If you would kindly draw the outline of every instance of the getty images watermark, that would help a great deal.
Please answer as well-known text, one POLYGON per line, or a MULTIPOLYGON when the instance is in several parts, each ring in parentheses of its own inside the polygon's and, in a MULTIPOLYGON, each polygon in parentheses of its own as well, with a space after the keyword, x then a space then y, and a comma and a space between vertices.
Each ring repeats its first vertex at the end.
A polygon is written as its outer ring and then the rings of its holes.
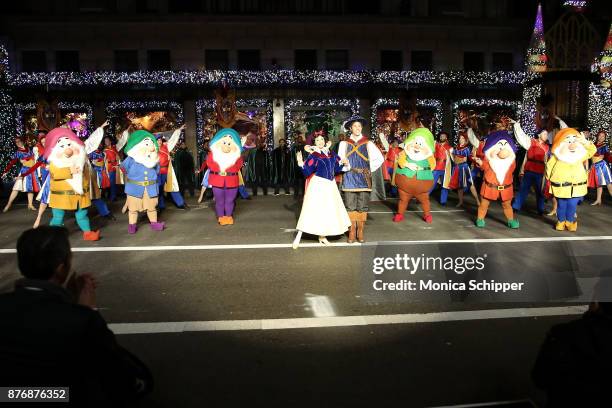
MULTIPOLYGON (((453 272, 458 275, 476 271, 481 272, 485 270, 487 257, 486 253, 481 256, 460 256, 456 257, 448 256, 427 256, 423 253, 418 256, 414 256, 404 253, 389 257, 373 257, 372 262, 372 272, 376 275, 381 275, 390 271, 401 271, 413 276, 419 273, 436 271, 447 272, 453 272)), ((377 291, 475 291, 489 291, 496 292, 522 291, 525 282, 498 282, 493 279, 471 279, 467 281, 448 279, 444 281, 437 281, 433 279, 420 279, 416 280, 404 279, 397 281, 386 282, 382 279, 374 279, 372 283, 373 289, 377 291)))
MULTIPOLYGON (((366 244, 361 247, 361 300, 374 304, 384 302, 472 302, 476 303, 503 302, 582 302, 591 300, 596 286, 602 287, 601 281, 610 281, 612 287, 612 241, 601 242, 597 246, 582 242, 543 241, 533 242, 525 241, 499 242, 482 240, 482 242, 427 242, 366 244)), ((612 300, 612 290, 599 291, 606 301, 612 300)))

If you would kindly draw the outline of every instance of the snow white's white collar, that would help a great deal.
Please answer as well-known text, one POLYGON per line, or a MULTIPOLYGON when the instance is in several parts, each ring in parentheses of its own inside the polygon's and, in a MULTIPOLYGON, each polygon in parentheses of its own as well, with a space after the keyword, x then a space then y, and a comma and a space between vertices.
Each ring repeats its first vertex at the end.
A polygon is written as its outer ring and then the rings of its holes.
POLYGON ((312 152, 315 152, 320 154, 329 155, 329 153, 330 149, 327 147, 320 148, 315 146, 312 146, 311 149, 312 152))

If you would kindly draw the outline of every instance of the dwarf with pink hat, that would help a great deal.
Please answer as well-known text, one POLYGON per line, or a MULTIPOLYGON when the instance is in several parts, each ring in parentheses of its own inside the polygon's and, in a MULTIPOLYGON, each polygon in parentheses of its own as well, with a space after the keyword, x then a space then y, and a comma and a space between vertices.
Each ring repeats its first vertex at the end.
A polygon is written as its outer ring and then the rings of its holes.
POLYGON ((44 155, 49 164, 50 183, 49 194, 49 206, 52 210, 51 226, 63 226, 66 211, 74 211, 77 224, 83 232, 83 239, 90 241, 95 241, 99 239, 99 231, 93 231, 90 226, 87 210, 91 204, 90 191, 91 170, 87 158, 89 144, 95 145, 99 144, 100 140, 87 140, 87 146, 74 132, 67 128, 56 128, 47 133, 44 155))

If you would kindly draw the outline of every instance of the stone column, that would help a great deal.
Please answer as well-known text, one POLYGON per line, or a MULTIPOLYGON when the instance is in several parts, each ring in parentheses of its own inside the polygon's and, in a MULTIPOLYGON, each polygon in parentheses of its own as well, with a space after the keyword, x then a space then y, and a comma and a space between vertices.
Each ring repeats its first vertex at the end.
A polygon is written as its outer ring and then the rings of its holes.
POLYGON ((184 115, 184 119, 186 127, 185 131, 185 141, 187 148, 191 151, 194 156, 194 158, 197 162, 198 152, 197 140, 196 129, 196 107, 195 100, 190 99, 183 102, 184 115))
POLYGON ((284 98, 274 98, 273 101, 273 124, 272 122, 273 129, 273 133, 274 147, 277 147, 279 139, 286 137, 285 133, 284 112, 284 98))

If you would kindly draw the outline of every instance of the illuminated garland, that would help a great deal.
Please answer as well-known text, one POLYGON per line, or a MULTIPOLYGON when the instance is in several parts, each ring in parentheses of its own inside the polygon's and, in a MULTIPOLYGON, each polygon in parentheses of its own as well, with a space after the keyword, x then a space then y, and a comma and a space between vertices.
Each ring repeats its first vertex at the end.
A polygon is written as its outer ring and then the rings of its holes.
MULTIPOLYGON (((417 107, 434 108, 435 128, 431 130, 435 134, 441 131, 442 123, 442 101, 435 99, 417 99, 416 103, 417 107)), ((371 106, 371 122, 372 130, 376 122, 378 107, 388 107, 399 108, 399 98, 378 98, 371 106)), ((371 133, 374 133, 373 129, 371 133)))
POLYGON ((330 98, 328 99, 317 99, 313 100, 291 99, 286 100, 285 104, 284 117, 286 136, 290 144, 292 140, 294 128, 294 122, 292 117, 293 111, 299 108, 325 109, 336 108, 343 108, 350 112, 351 116, 359 114, 359 100, 356 98, 330 98))
POLYGON ((567 7, 571 7, 577 10, 577 11, 581 11, 588 5, 588 1, 586 0, 565 0, 563 4, 563 6, 567 7))
POLYGON ((0 76, 0 83, 3 83, 5 79, 9 72, 9 68, 8 53, 6 49, 3 45, 0 44, 0 71, 2 74, 2 76, 0 76))
POLYGON ((13 88, 45 87, 109 87, 125 85, 166 86, 174 86, 178 85, 191 86, 217 87, 224 83, 233 88, 256 87, 274 88, 283 87, 335 87, 350 88, 368 86, 404 87, 410 84, 417 84, 471 86, 519 86, 538 77, 536 73, 508 71, 488 72, 475 72, 453 71, 442 72, 430 71, 312 71, 282 70, 252 71, 214 71, 149 71, 127 72, 102 71, 92 72, 32 72, 8 73, 8 84, 13 88))
MULTIPOLYGON (((58 107, 60 111, 64 111, 67 113, 86 113, 89 123, 89 130, 93 131, 93 108, 91 104, 76 102, 59 102, 58 107)), ((15 125, 14 127, 16 136, 25 134, 24 121, 23 122, 25 112, 35 112, 37 108, 37 104, 33 101, 28 103, 19 103, 15 104, 15 125)))
POLYGON ((139 111, 169 111, 176 114, 177 125, 181 126, 184 122, 184 116, 182 104, 172 101, 163 101, 152 100, 148 101, 117 101, 111 102, 107 105, 105 110, 106 114, 106 120, 108 120, 110 124, 106 129, 106 134, 111 137, 116 137, 113 133, 115 128, 114 123, 119 115, 126 112, 139 111))
POLYGON ((587 117, 588 128, 592 134, 604 129, 610 136, 612 133, 612 89, 591 83, 589 87, 588 112, 587 117))
POLYGON ((468 107, 487 108, 493 107, 508 108, 514 110, 516 117, 520 117, 522 108, 521 102, 517 101, 494 99, 461 99, 453 102, 452 106, 453 124, 453 136, 456 140, 460 129, 459 119, 457 114, 459 109, 468 107))
POLYGON ((534 137, 537 132, 535 119, 537 114, 537 99, 541 94, 541 84, 536 84, 524 88, 523 92, 522 107, 519 117, 520 119, 521 126, 525 133, 534 137))
MULTIPOLYGON (((236 99, 236 106, 239 110, 246 108, 265 108, 266 110, 267 133, 266 137, 267 141, 268 149, 272 149, 274 144, 273 129, 273 109, 272 100, 264 99, 236 99)), ((216 105, 216 99, 200 99, 196 101, 196 139, 198 152, 200 152, 204 142, 204 111, 214 112, 216 105)))
MULTIPOLYGON (((10 96, 7 91, 0 86, 0 172, 2 172, 10 160, 12 154, 15 149, 15 146, 13 141, 15 136, 14 129, 14 107, 10 96)), ((17 169, 13 168, 8 176, 13 177, 17 175, 17 169)))

